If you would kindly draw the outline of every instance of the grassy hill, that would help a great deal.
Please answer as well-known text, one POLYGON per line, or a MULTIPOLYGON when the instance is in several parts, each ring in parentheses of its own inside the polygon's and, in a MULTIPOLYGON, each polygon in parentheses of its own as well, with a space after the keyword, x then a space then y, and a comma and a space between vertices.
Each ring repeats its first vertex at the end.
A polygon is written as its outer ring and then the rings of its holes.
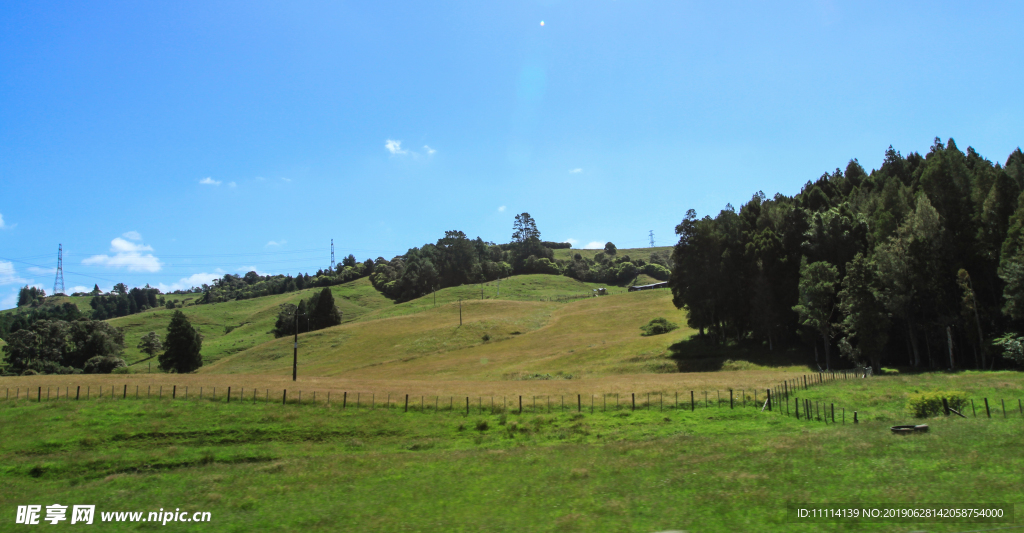
MULTIPOLYGON (((659 247, 654 247, 627 249, 617 249, 617 256, 627 255, 632 259, 642 259, 649 262, 651 254, 657 252, 664 256, 672 255, 673 246, 663 246, 659 247)), ((591 259, 598 253, 603 253, 603 249, 554 249, 554 258, 566 260, 570 259, 577 253, 584 257, 591 259)))
MULTIPOLYGON (((667 347, 692 335, 693 331, 684 327, 665 335, 642 338, 640 327, 659 315, 678 323, 685 323, 684 312, 675 309, 667 290, 619 294, 564 303, 549 301, 463 300, 461 327, 459 323, 459 304, 450 302, 429 308, 430 296, 408 303, 410 308, 427 307, 417 313, 374 320, 363 320, 299 336, 304 370, 311 375, 374 379, 475 379, 479 380, 528 379, 535 374, 602 375, 631 372, 654 372, 675 371, 675 364, 667 358, 667 347)), ((201 371, 212 373, 282 374, 292 366, 292 338, 272 340, 224 358, 201 371)))
MULTIPOLYGON (((343 325, 413 315, 434 309, 435 303, 438 308, 446 308, 460 299, 480 304, 481 292, 485 302, 539 303, 559 297, 588 294, 601 284, 582 283, 562 276, 540 275, 515 276, 499 282, 448 288, 412 301, 396 304, 376 291, 365 278, 330 288, 343 315, 343 325)), ((202 354, 207 365, 229 356, 274 340, 272 331, 280 306, 287 303, 295 304, 322 289, 316 288, 278 295, 222 303, 186 306, 181 310, 204 337, 202 354)), ((125 358, 130 364, 145 360, 147 356, 136 348, 142 336, 151 331, 163 335, 174 311, 163 309, 154 309, 133 315, 112 319, 108 322, 125 330, 125 358)), ((625 292, 623 288, 611 288, 612 292, 625 292)), ((291 340, 281 339, 279 343, 288 344, 291 340)), ((554 306, 558 304, 548 302, 543 305, 554 306)), ((317 332, 301 336, 321 334, 317 332)))

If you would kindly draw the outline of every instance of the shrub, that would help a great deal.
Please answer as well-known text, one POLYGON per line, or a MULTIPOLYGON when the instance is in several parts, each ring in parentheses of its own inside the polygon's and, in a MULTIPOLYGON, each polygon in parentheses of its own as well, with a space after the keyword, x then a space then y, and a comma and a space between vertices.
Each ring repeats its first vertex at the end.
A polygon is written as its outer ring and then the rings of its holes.
POLYGON ((84 366, 84 373, 91 374, 108 374, 118 369, 128 367, 124 360, 118 357, 110 356, 96 356, 89 359, 84 366))
POLYGON ((481 431, 485 431, 489 429, 489 425, 487 421, 485 420, 480 420, 476 422, 476 427, 475 425, 476 430, 481 431))
POLYGON ((671 271, 660 264, 650 263, 643 266, 643 272, 649 276, 660 281, 667 281, 671 275, 671 271))
POLYGON ((909 395, 908 400, 908 408, 915 417, 922 418, 933 416, 943 413, 942 398, 946 398, 950 408, 960 411, 966 405, 967 401, 965 394, 961 391, 934 391, 932 392, 918 393, 909 395))
POLYGON ((131 374, 133 373, 131 368, 127 366, 121 366, 123 367, 118 367, 113 369, 111 372, 113 374, 131 374))
POLYGON ((649 336, 667 333, 678 328, 677 324, 673 323, 662 317, 652 319, 647 325, 639 327, 643 331, 642 336, 649 336))
POLYGON ((485 343, 486 342, 490 340, 490 335, 485 333, 482 337, 482 339, 485 343))

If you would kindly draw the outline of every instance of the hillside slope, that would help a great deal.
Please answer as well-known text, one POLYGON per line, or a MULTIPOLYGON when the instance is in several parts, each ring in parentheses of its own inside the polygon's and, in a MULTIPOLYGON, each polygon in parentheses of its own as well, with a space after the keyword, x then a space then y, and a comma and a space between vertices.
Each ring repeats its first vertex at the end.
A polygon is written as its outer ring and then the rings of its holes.
MULTIPOLYGON (((675 366, 666 356, 667 346, 690 336, 694 332, 684 327, 663 336, 642 337, 639 327, 659 315, 678 323, 685 323, 684 312, 674 309, 669 291, 651 291, 590 298, 568 303, 487 300, 462 302, 462 322, 459 326, 459 304, 451 303, 407 316, 357 322, 300 335, 299 348, 302 371, 312 375, 375 379, 527 379, 534 374, 607 375, 613 373, 675 371, 675 366)), ((292 361, 292 338, 271 341, 234 354, 202 369, 203 373, 226 373, 277 374, 290 372, 292 361)))

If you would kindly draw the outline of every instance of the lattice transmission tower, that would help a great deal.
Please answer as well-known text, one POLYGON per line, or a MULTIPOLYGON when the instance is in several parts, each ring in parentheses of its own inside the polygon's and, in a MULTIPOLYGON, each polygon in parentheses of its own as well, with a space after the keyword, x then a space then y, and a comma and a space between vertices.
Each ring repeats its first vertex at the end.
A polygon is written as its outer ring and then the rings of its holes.
POLYGON ((59 244, 58 251, 58 261, 53 292, 54 295, 65 294, 65 286, 62 268, 62 244, 59 244))
POLYGON ((650 247, 654 247, 655 243, 653 234, 653 230, 650 230, 649 233, 650 243, 650 247))
POLYGON ((330 266, 332 271, 335 270, 335 256, 333 239, 331 239, 331 259, 330 266))

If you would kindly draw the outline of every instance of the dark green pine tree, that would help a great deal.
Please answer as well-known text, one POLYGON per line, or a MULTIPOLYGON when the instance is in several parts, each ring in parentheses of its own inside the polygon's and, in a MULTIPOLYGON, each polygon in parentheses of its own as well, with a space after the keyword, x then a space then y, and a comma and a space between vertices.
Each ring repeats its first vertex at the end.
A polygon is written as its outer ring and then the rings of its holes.
POLYGON ((203 365, 201 353, 202 337, 191 325, 185 316, 180 310, 176 310, 172 316, 164 343, 165 352, 158 359, 162 369, 179 373, 186 373, 194 371, 203 365))
POLYGON ((320 329, 340 324, 342 319, 342 314, 335 305, 333 295, 330 288, 325 287, 321 292, 316 302, 315 306, 311 310, 311 320, 313 329, 320 329))

